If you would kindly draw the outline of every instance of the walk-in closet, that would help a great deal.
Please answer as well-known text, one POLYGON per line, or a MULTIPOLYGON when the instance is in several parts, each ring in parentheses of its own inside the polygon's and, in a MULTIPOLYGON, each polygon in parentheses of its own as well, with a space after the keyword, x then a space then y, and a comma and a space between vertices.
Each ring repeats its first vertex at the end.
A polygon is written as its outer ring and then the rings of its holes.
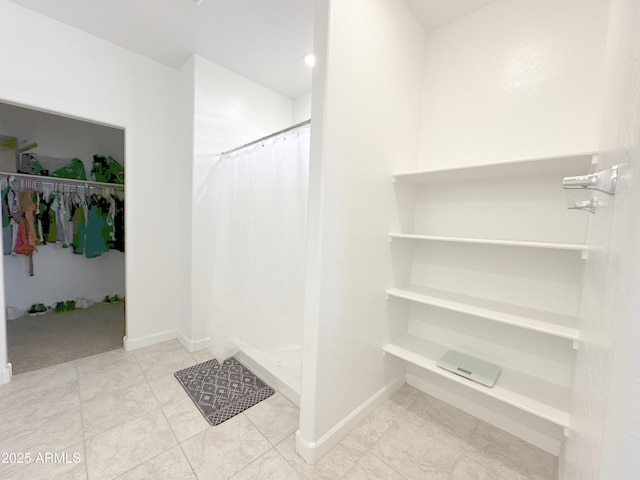
POLYGON ((3 255, 8 354, 14 375, 122 347, 125 329, 124 152, 124 130, 8 104, 0 103, 0 178, 2 195, 3 255))

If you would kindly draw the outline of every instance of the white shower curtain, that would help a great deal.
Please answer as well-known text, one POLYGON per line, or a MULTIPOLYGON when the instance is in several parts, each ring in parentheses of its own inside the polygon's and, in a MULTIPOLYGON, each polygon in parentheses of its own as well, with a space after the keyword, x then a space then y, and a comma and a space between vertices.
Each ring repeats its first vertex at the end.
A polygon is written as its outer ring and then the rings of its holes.
POLYGON ((236 353, 238 349, 256 351, 266 360, 274 362, 299 372, 299 357, 302 342, 307 196, 310 128, 304 127, 297 130, 219 158, 210 175, 214 204, 213 263, 212 311, 210 329, 213 354, 220 360, 236 353))

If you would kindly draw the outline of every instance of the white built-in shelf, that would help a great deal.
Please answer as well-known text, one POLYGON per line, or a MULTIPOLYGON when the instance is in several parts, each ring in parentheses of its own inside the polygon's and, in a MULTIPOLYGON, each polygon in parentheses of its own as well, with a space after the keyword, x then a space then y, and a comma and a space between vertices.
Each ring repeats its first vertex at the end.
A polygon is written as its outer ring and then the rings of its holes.
POLYGON ((457 375, 436 366, 437 361, 449 348, 443 345, 437 344, 418 337, 407 334, 382 348, 387 353, 457 383, 464 385, 469 388, 560 426, 569 427, 569 410, 570 392, 568 388, 546 381, 506 367, 501 365, 502 370, 494 387, 490 388, 457 375))
POLYGON ((508 304, 491 300, 417 286, 406 286, 401 288, 393 288, 386 291, 387 295, 464 314, 497 322, 541 333, 574 341, 578 340, 577 318, 567 315, 515 305, 508 304))
POLYGON ((476 182, 516 178, 538 177, 552 174, 556 175, 561 179, 565 176, 572 176, 590 173, 593 153, 582 153, 566 156, 530 159, 502 163, 445 169, 400 172, 393 174, 393 181, 414 184, 446 183, 471 181, 476 182))
POLYGON ((565 250, 583 252, 587 252, 587 246, 583 244, 552 242, 522 241, 464 237, 445 236, 423 235, 396 233, 392 233, 388 236, 392 239, 402 239, 424 241, 433 241, 455 243, 473 244, 518 247, 531 248, 548 249, 565 250))

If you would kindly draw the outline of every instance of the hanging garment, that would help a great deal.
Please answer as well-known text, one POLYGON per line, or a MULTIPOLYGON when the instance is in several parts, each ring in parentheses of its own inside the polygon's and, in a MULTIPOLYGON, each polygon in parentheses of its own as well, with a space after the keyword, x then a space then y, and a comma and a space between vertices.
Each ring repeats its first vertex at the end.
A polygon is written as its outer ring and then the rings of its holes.
POLYGON ((10 256, 13 252, 14 242, 14 230, 16 229, 17 225, 11 213, 11 209, 12 199, 16 196, 11 187, 5 187, 2 191, 2 237, 3 253, 10 256))
POLYGON ((76 254, 85 254, 85 248, 86 226, 84 209, 82 204, 79 203, 73 206, 72 224, 73 222, 73 252, 76 254))
POLYGON ((27 256, 29 260, 29 276, 34 276, 33 261, 33 254, 37 249, 38 242, 35 229, 35 221, 34 217, 36 206, 33 201, 34 191, 30 189, 19 192, 19 201, 20 209, 22 213, 22 217, 18 226, 18 234, 14 252, 20 254, 27 256))
POLYGON ((42 227, 40 205, 40 195, 34 192, 33 198, 35 206, 34 215, 34 223, 37 241, 38 241, 38 244, 43 244, 44 240, 42 232, 42 227))
POLYGON ((7 202, 11 218, 12 233, 11 252, 14 253, 17 240, 18 227, 21 217, 21 212, 19 207, 18 196, 14 190, 10 190, 7 196, 7 202))
POLYGON ((114 239, 113 243, 112 248, 121 252, 125 252, 125 239, 124 200, 122 200, 117 197, 112 195, 112 198, 115 206, 114 225, 114 239))
POLYGON ((56 215, 56 241, 64 248, 68 248, 73 240, 72 235, 73 229, 72 224, 70 228, 70 214, 69 212, 65 194, 57 194, 54 202, 52 206, 56 215))
POLYGON ((85 239, 85 256, 88 258, 94 258, 99 256, 109 250, 108 243, 111 237, 113 228, 108 224, 108 214, 110 206, 107 201, 94 195, 92 198, 88 214, 85 239))
POLYGON ((52 208, 54 198, 50 194, 48 200, 45 200, 45 195, 43 194, 40 204, 40 211, 43 239, 43 244, 55 243, 56 239, 57 229, 55 213, 52 208))
POLYGON ((12 188, 8 187, 2 190, 2 217, 3 239, 3 254, 8 255, 12 253, 12 237, 13 239, 10 210, 8 202, 8 196, 10 189, 12 188))

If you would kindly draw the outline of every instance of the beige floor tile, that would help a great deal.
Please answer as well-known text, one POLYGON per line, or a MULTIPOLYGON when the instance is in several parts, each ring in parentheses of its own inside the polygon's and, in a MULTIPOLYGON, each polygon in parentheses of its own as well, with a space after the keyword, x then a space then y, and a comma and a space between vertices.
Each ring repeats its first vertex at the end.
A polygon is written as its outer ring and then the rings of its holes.
POLYGON ((344 480, 403 480, 403 477, 371 453, 366 453, 346 475, 341 478, 344 480))
POLYGON ((175 351, 181 351, 186 352, 186 351, 177 339, 164 342, 154 345, 134 350, 133 353, 138 361, 145 361, 151 358, 157 357, 165 353, 175 351))
POLYGON ((124 366, 131 364, 137 364, 137 360, 133 352, 128 352, 123 349, 118 349, 82 358, 77 360, 78 369, 81 374, 90 371, 94 371, 107 370, 124 366))
POLYGON ((273 445, 276 445, 293 433, 299 428, 299 409, 282 395, 276 392, 275 394, 243 412, 249 419, 273 445))
POLYGON ((371 414, 348 435, 367 449, 374 445, 391 426, 399 416, 405 413, 406 409, 393 401, 387 400, 371 414))
POLYGON ((494 462, 488 461, 480 462, 475 458, 471 456, 464 456, 455 467, 450 480, 530 480, 529 478, 517 472, 514 472, 498 462, 494 462))
POLYGON ((194 352, 191 353, 192 357, 196 360, 197 363, 202 363, 209 360, 213 359, 213 352, 212 354, 210 347, 205 349, 194 352))
POLYGON ((121 391, 127 388, 132 388, 141 384, 146 383, 144 376, 138 365, 131 364, 118 368, 110 369, 107 371, 101 371, 97 370, 81 372, 79 382, 81 400, 86 401, 106 395, 121 391))
POLYGON ((422 394, 415 401, 408 410, 419 417, 425 420, 429 427, 430 433, 452 446, 457 447, 463 443, 468 443, 470 437, 478 422, 478 419, 446 403, 426 394, 422 394))
POLYGON ((176 445, 176 439, 161 410, 157 407, 143 416, 86 440, 86 456, 89 475, 90 480, 104 480, 111 479, 154 457, 176 445))
POLYGON ((443 442, 439 438, 434 436, 417 421, 420 418, 408 412, 400 417, 387 431, 373 447, 371 451, 381 460, 407 479, 434 480, 448 480, 463 451, 443 442))
POLYGON ((419 397, 424 394, 415 388, 407 384, 405 384, 390 397, 390 402, 391 401, 403 407, 408 409, 415 401, 419 397))
POLYGON ((515 437, 480 420, 470 439, 471 453, 477 461, 495 467, 498 463, 506 470, 519 473, 532 480, 551 480, 555 478, 556 462, 557 458, 515 437))
POLYGON ((0 452, 29 453, 31 459, 54 452, 66 452, 63 463, 0 464, 0 480, 41 479, 56 478, 74 480, 91 480, 182 479, 186 480, 203 479, 336 479, 507 480, 553 480, 556 468, 556 458, 406 384, 315 465, 308 465, 295 452, 295 433, 299 423, 299 409, 278 393, 217 427, 210 427, 174 376, 173 372, 212 358, 207 350, 189 354, 176 340, 133 352, 118 350, 16 376, 11 383, 0 387, 0 452), (73 453, 80 454, 80 464, 73 463, 73 453))
POLYGON ((56 385, 47 389, 32 391, 23 391, 21 395, 13 396, 6 400, 0 402, 0 433, 19 427, 24 424, 44 419, 74 408, 78 408, 80 404, 78 381, 73 379, 72 381, 56 385))
POLYGON ((230 480, 254 480, 258 479, 281 480, 296 480, 300 478, 297 473, 275 448, 273 448, 246 467, 237 474, 233 476, 230 480))
POLYGON ((198 478, 210 480, 227 479, 240 471, 269 450, 272 446, 259 431, 244 415, 240 414, 219 425, 209 428, 185 441, 181 445, 198 478))
POLYGON ((0 480, 48 480, 52 479, 61 480, 87 480, 87 475, 83 444, 81 442, 63 450, 56 452, 40 452, 40 455, 32 455, 30 464, 15 469, 4 475, 0 475, 0 480))
POLYGON ((76 361, 73 361, 13 376, 10 383, 3 386, 3 401, 27 394, 30 394, 63 384, 78 380, 78 371, 76 361))
POLYGON ((210 425, 190 398, 185 394, 184 398, 176 402, 168 404, 162 407, 166 417, 179 442, 181 442, 210 427, 210 425))
POLYGON ((302 479, 325 480, 333 480, 341 478, 344 475, 357 463, 365 452, 365 449, 358 443, 348 437, 343 440, 319 460, 316 464, 312 465, 307 464, 295 451, 295 434, 288 437, 276 447, 281 454, 295 470, 302 479))
POLYGON ((145 462, 117 477, 117 480, 197 480, 197 479, 180 446, 175 446, 169 450, 145 462))
POLYGON ((138 362, 143 373, 148 380, 155 380, 174 373, 180 370, 194 365, 198 363, 187 351, 182 348, 159 353, 160 354, 146 358, 138 358, 138 362))
POLYGON ((90 438, 136 419, 146 414, 150 408, 157 408, 155 398, 147 383, 143 382, 128 388, 108 391, 89 400, 82 402, 83 428, 85 438, 90 438))
MULTIPOLYGON (((82 440, 81 418, 79 407, 36 421, 26 423, 11 430, 5 431, 0 436, 0 453, 28 454, 33 458, 48 452, 56 452, 71 446, 82 440)), ((15 468, 15 464, 8 464, 0 463, 0 475, 15 468)))
POLYGON ((159 404, 162 406, 180 401, 188 397, 188 395, 182 386, 173 374, 168 374, 148 382, 159 404))

